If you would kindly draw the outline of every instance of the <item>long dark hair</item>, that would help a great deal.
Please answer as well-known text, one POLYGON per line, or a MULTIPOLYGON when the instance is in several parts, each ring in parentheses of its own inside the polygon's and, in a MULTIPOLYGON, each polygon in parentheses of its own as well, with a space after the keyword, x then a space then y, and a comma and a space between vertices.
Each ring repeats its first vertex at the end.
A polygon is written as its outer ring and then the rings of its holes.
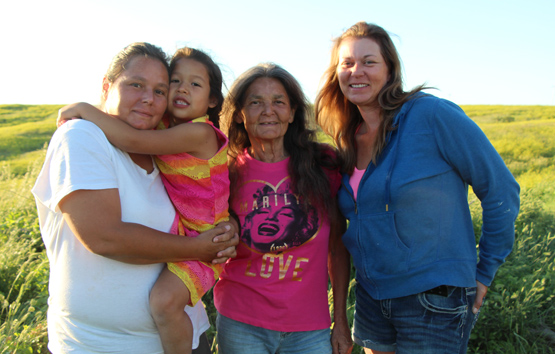
POLYGON ((316 132, 307 127, 307 120, 309 112, 307 100, 298 81, 287 71, 274 63, 264 63, 253 67, 248 70, 235 80, 224 102, 221 119, 222 123, 222 128, 229 138, 229 166, 232 196, 240 177, 235 165, 237 157, 243 153, 245 149, 251 146, 248 134, 243 123, 238 121, 245 103, 247 90, 254 81, 260 78, 270 78, 278 80, 283 86, 288 95, 291 106, 295 111, 293 122, 289 125, 284 137, 284 148, 290 156, 288 167, 295 193, 302 197, 304 205, 322 205, 328 212, 334 203, 328 178, 324 169, 336 169, 339 165, 332 147, 316 142, 316 132))

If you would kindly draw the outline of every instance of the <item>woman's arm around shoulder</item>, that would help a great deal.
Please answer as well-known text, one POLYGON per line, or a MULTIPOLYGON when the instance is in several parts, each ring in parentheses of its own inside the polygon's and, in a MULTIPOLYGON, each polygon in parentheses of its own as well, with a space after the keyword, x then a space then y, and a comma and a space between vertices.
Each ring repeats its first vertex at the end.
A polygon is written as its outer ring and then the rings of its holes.
POLYGON ((142 130, 136 129, 91 105, 83 102, 66 106, 59 110, 58 122, 73 118, 81 118, 93 122, 101 129, 112 144, 120 149, 129 153, 163 155, 168 154, 187 153, 200 158, 211 158, 218 150, 218 143, 215 131, 209 124, 203 123, 180 124, 170 128, 159 130, 142 130))
POLYGON ((146 264, 166 262, 174 262, 186 260, 199 260, 210 262, 216 259, 218 263, 223 263, 227 258, 236 256, 235 247, 239 241, 234 229, 228 224, 217 227, 201 234, 195 238, 185 237, 164 233, 136 223, 129 223, 121 221, 121 210, 118 190, 114 188, 101 190, 77 190, 64 197, 58 204, 64 218, 75 235, 89 251, 102 256, 127 263, 138 264, 146 264))

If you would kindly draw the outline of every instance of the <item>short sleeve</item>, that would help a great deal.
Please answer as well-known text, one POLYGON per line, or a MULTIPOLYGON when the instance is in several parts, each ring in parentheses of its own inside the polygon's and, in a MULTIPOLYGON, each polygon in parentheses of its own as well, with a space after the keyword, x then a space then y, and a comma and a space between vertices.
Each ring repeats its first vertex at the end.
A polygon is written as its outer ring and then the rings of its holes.
POLYGON ((113 157, 114 149, 107 140, 101 130, 95 124, 82 120, 75 120, 65 124, 56 131, 50 142, 43 167, 32 190, 35 198, 52 211, 57 211, 57 206, 61 199, 76 190, 93 190, 117 188, 118 186, 113 157))

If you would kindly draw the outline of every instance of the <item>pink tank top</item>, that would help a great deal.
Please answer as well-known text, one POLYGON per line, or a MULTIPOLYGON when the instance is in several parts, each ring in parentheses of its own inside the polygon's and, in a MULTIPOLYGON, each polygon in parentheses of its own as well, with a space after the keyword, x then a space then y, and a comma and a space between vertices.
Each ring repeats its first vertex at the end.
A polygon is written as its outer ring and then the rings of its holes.
POLYGON ((356 202, 357 199, 357 194, 359 185, 363 175, 366 170, 360 170, 355 167, 353 173, 350 177, 350 178, 349 182, 352 188, 354 193, 354 198, 356 202))

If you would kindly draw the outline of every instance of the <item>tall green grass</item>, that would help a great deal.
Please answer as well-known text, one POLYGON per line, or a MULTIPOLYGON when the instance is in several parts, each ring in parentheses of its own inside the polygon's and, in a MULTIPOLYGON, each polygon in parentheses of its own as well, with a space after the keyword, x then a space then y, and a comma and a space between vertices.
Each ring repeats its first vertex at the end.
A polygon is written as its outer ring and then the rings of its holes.
POLYGON ((49 353, 46 349, 46 329, 45 314, 47 309, 48 281, 49 266, 42 242, 37 220, 37 214, 33 199, 29 191, 33 184, 39 170, 40 164, 35 162, 23 176, 16 178, 10 169, 6 165, 2 169, 0 175, 0 320, 0 353, 49 353))
MULTIPOLYGON (((463 106, 464 110, 481 126, 522 186, 522 206, 516 225, 516 238, 514 250, 500 269, 489 291, 478 322, 472 334, 468 353, 486 353, 521 354, 528 353, 555 354, 555 163, 555 107, 541 106, 463 106)), ((45 151, 43 147, 55 129, 54 123, 58 106, 18 106, 0 106, 0 221, 0 353, 46 353, 46 324, 45 315, 47 304, 48 265, 40 235, 34 201, 29 191, 41 166, 45 151), (4 138, 12 140, 5 144, 4 138)), ((477 238, 481 224, 481 210, 476 197, 471 193, 469 197, 477 238)), ((354 309, 354 290, 348 298, 348 317, 352 321, 354 309)), ((215 311, 210 295, 205 300, 210 319, 215 319, 215 311)), ((363 353, 362 348, 356 346, 352 353, 363 353)), ((212 339, 216 333, 213 327, 208 334, 212 339)))
MULTIPOLYGON (((505 264, 499 269, 486 297, 486 301, 476 327, 472 333, 469 353, 555 353, 555 214, 543 207, 543 199, 552 197, 554 191, 552 187, 525 190, 521 196, 521 209, 515 225, 515 245, 505 264)), ((481 226, 481 211, 477 197, 471 196, 471 207, 477 239, 481 226)))

